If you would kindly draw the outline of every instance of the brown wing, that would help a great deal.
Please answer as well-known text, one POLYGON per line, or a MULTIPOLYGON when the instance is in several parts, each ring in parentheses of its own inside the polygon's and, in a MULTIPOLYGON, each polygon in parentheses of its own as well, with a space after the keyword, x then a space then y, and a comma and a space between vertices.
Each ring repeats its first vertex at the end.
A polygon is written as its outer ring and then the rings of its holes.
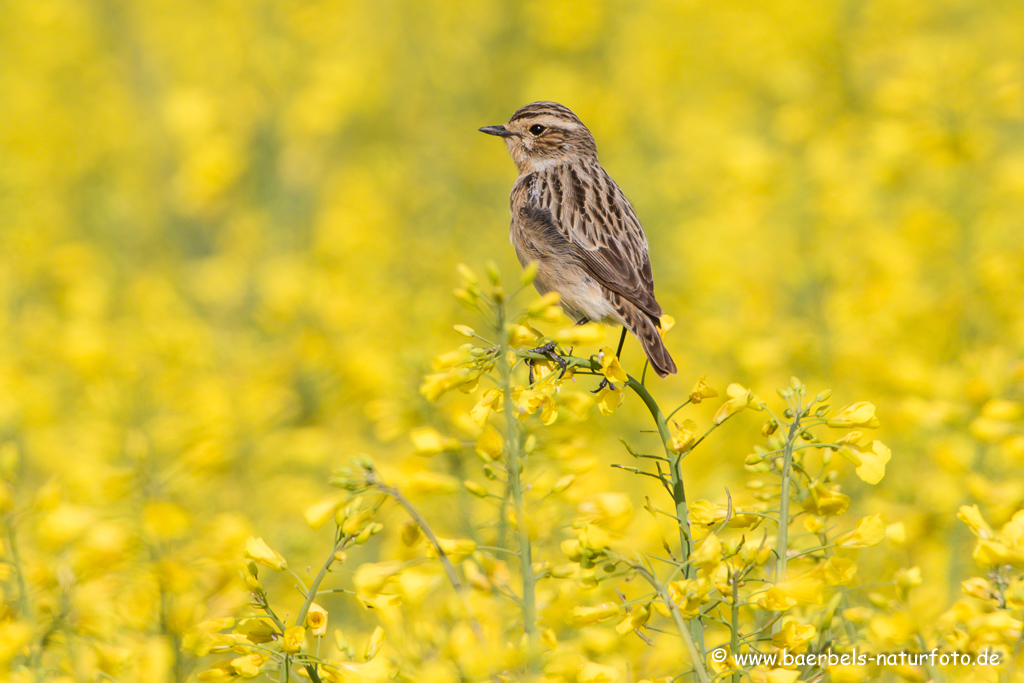
POLYGON ((663 312, 653 294, 653 279, 646 238, 634 211, 620 189, 599 163, 594 162, 583 167, 568 165, 555 166, 537 174, 536 196, 539 206, 549 212, 553 226, 572 247, 573 254, 581 265, 599 281, 657 320, 663 312))

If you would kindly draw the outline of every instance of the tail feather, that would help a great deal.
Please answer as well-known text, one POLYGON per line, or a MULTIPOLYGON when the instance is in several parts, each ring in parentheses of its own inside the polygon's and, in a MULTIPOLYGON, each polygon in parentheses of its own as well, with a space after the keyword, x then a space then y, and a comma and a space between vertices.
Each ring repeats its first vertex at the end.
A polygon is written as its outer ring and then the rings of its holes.
POLYGON ((613 296, 612 301, 616 311, 622 319, 626 326, 640 342, 656 373, 661 377, 677 373, 677 368, 666 347, 659 333, 659 322, 629 302, 623 300, 617 296, 613 296))

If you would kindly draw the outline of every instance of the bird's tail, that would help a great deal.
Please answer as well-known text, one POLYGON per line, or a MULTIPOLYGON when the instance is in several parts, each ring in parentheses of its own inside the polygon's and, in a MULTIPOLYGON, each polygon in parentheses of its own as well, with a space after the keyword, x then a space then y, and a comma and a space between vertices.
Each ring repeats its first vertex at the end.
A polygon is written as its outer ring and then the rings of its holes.
POLYGON ((677 368, 666 347, 659 333, 659 322, 626 300, 614 295, 612 302, 617 312, 626 326, 640 342, 656 373, 661 377, 677 373, 677 368))

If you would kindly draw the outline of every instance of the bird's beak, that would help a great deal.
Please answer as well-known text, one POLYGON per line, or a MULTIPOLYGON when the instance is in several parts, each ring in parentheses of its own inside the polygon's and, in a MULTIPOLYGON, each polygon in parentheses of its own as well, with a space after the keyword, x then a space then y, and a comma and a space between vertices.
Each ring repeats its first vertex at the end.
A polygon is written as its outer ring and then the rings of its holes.
POLYGON ((479 131, 492 135, 508 138, 517 135, 509 130, 503 125, 497 125, 495 126, 486 126, 479 129, 479 131))

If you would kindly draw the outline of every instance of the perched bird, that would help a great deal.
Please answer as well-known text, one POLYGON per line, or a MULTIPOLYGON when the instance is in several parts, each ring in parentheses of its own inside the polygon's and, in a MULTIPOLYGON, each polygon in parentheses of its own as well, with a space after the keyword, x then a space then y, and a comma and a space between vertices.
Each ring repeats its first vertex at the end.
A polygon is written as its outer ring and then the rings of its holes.
POLYGON ((655 371, 663 377, 678 371, 659 334, 661 308, 654 296, 653 281, 646 237, 630 203, 598 160, 594 136, 571 110, 560 104, 542 101, 529 104, 516 111, 506 124, 479 128, 482 132, 504 138, 519 173, 510 196, 511 214, 510 238, 521 264, 538 263, 535 285, 539 293, 558 291, 562 308, 578 322, 616 322, 624 326, 619 351, 627 328, 638 338, 655 371))

